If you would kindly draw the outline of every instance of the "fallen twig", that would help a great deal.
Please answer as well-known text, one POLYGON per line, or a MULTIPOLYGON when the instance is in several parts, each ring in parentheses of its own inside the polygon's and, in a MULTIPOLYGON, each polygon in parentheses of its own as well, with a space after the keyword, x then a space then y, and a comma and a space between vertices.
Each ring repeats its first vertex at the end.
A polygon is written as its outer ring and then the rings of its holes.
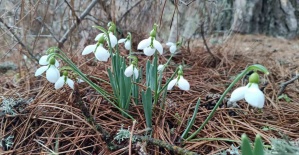
POLYGON ((174 145, 172 145, 164 141, 152 138, 146 136, 142 136, 134 135, 135 138, 140 141, 146 141, 151 144, 159 146, 165 148, 169 150, 178 153, 176 154, 189 155, 198 155, 197 153, 193 152, 190 151, 180 147, 178 147, 174 145))
POLYGON ((280 96, 283 92, 287 86, 288 85, 292 83, 298 79, 299 79, 299 74, 297 74, 297 75, 288 81, 285 82, 280 85, 280 89, 277 95, 278 96, 280 96))

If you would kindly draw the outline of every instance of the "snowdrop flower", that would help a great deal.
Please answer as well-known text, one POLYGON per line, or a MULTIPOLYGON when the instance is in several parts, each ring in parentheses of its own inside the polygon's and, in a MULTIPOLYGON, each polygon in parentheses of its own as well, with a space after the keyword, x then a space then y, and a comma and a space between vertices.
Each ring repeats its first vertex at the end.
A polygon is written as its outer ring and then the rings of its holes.
MULTIPOLYGON (((108 33, 112 49, 113 48, 115 47, 117 43, 117 39, 113 33, 114 33, 116 29, 116 25, 112 22, 109 22, 108 24, 109 28, 108 29, 108 33)), ((97 41, 101 39, 103 36, 105 41, 106 39, 107 44, 109 45, 109 42, 108 37, 105 33, 101 33, 97 35, 95 39, 95 41, 97 41)))
POLYGON ((70 88, 73 89, 74 89, 74 81, 68 78, 68 72, 66 71, 62 74, 64 75, 60 77, 55 83, 55 89, 58 89, 62 88, 65 83, 67 83, 70 88))
POLYGON ((177 47, 176 43, 169 42, 165 44, 171 48, 169 49, 172 54, 176 52, 177 48, 177 47))
MULTIPOLYGON (((112 34, 114 33, 110 32, 109 33, 110 42, 113 49, 115 47, 117 43, 117 38, 112 34)), ((95 39, 95 41, 97 41, 102 37, 104 37, 105 41, 106 39, 107 44, 109 44, 108 39, 108 37, 103 33, 101 33, 97 35, 95 39)))
POLYGON ((181 66, 180 69, 178 72, 178 77, 170 81, 167 87, 167 90, 170 90, 175 86, 173 85, 177 85, 181 90, 185 90, 186 91, 190 90, 190 85, 188 81, 184 78, 183 77, 183 72, 181 66))
POLYGON ((135 79, 137 79, 139 74, 138 71, 139 70, 135 67, 136 66, 132 64, 126 68, 124 74, 126 75, 124 76, 130 77, 134 74, 135 79))
POLYGON ((162 72, 164 70, 165 66, 166 65, 162 65, 160 64, 157 68, 158 72, 162 72))
POLYGON ((231 95, 230 102, 235 102, 245 98, 245 99, 251 106, 259 108, 263 108, 265 100, 265 98, 263 92, 259 89, 258 85, 259 81, 259 75, 255 72, 251 74, 249 78, 249 82, 246 86, 240 87, 234 90, 231 95))
POLYGON ((35 75, 35 76, 39 76, 45 72, 46 70, 46 78, 49 82, 54 83, 57 81, 60 76, 60 73, 58 69, 56 68, 59 66, 59 62, 54 58, 53 57, 48 60, 47 61, 48 55, 47 55, 40 57, 39 64, 41 65, 45 65, 41 67, 36 70, 35 75))
POLYGON ((126 50, 130 50, 131 48, 131 43, 130 39, 126 38, 127 39, 122 38, 124 39, 121 39, 117 42, 120 43, 124 43, 125 44, 125 48, 126 50))
POLYGON ((124 72, 125 76, 130 77, 133 75, 134 75, 135 79, 137 79, 139 75, 139 72, 137 68, 138 60, 136 56, 130 56, 127 58, 132 59, 131 64, 131 65, 126 68, 124 72))
POLYGON ((150 37, 141 41, 138 45, 137 49, 139 50, 143 50, 145 55, 150 56, 151 56, 155 53, 156 49, 160 54, 161 56, 163 53, 163 48, 160 42, 159 42, 155 39, 156 37, 156 29, 157 25, 155 24, 153 29, 150 33, 150 37))
POLYGON ((90 45, 86 46, 83 51, 82 54, 82 55, 86 55, 91 53, 94 52, 96 58, 100 61, 102 61, 107 62, 109 57, 110 57, 110 55, 109 51, 104 48, 103 45, 104 40, 104 36, 103 36, 99 39, 98 44, 90 45))

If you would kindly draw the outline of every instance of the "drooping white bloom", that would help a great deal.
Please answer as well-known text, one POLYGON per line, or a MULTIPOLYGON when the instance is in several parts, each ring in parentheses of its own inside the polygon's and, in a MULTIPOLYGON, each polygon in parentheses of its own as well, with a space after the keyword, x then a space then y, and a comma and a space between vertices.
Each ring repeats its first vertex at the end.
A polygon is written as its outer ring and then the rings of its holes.
POLYGON ((130 50, 131 48, 131 41, 127 39, 121 39, 117 42, 120 43, 124 43, 125 44, 125 48, 126 50, 130 50))
POLYGON ((165 44, 170 47, 170 51, 172 54, 176 52, 177 48, 176 44, 171 42, 169 42, 165 44))
POLYGON ((49 60, 47 60, 48 56, 49 55, 45 55, 40 58, 39 63, 40 65, 44 65, 43 66, 37 69, 35 73, 35 76, 39 76, 45 72, 46 70, 46 78, 49 82, 54 83, 57 81, 60 76, 60 73, 58 69, 56 68, 59 67, 59 63, 56 59, 52 58, 49 60), (52 61, 51 63, 49 62, 52 61))
POLYGON ((168 85, 167 90, 171 90, 174 86, 175 85, 176 85, 182 90, 190 90, 190 86, 189 82, 185 79, 184 80, 183 76, 178 76, 177 78, 170 81, 168 85))
POLYGON ((263 108, 265 100, 265 97, 262 91, 259 89, 258 84, 254 83, 250 83, 245 86, 241 87, 240 87, 236 89, 232 92, 231 97, 229 101, 231 102, 235 102, 241 100, 241 99, 245 99, 251 106, 259 108, 263 108))
POLYGON ((145 55, 150 56, 152 56, 155 52, 156 49, 160 54, 161 56, 163 53, 163 48, 161 44, 161 43, 154 39, 156 38, 152 37, 149 37, 149 38, 142 40, 138 45, 137 49, 139 50, 143 50, 145 55), (152 42, 152 46, 151 44, 152 42))
POLYGON ((158 72, 160 72, 164 70, 165 66, 160 64, 157 68, 158 72))
MULTIPOLYGON (((111 32, 110 31, 109 36, 112 48, 114 48, 116 45, 118 41, 117 40, 116 36, 113 36, 115 35, 111 32)), ((103 33, 98 34, 95 38, 95 41, 98 41, 104 34, 105 41, 106 39, 107 44, 109 44, 108 39, 108 37, 103 33)))
POLYGON ((95 57, 100 61, 102 61, 107 62, 110 56, 110 55, 109 51, 104 48, 103 47, 101 43, 97 48, 97 44, 93 44, 95 45, 89 45, 85 47, 82 53, 82 55, 86 55, 92 52, 96 53, 95 54, 95 57), (96 48, 96 52, 95 50, 96 48))
POLYGON ((62 88, 65 83, 67 83, 70 88, 73 89, 74 89, 74 81, 68 78, 68 77, 64 75, 60 77, 55 84, 55 89, 59 89, 62 88))
POLYGON ((124 76, 130 77, 134 74, 135 79, 137 79, 139 74, 138 71, 138 69, 132 64, 126 68, 124 74, 126 75, 124 76))

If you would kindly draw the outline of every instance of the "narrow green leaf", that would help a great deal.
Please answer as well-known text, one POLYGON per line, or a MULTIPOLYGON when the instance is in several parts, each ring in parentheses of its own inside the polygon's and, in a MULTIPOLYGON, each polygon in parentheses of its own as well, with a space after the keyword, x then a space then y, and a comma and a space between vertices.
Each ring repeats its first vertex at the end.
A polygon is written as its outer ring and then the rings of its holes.
POLYGON ((264 155, 264 149, 261 137, 260 135, 256 135, 255 141, 253 154, 256 155, 264 155))
POLYGON ((200 99, 199 97, 195 107, 191 120, 189 121, 187 126, 184 132, 181 136, 181 138, 185 139, 186 138, 188 133, 193 125, 197 114, 200 103, 200 99))
POLYGON ((98 29, 104 33, 108 33, 108 32, 104 27, 100 26, 91 26, 98 29))
POLYGON ((152 116, 152 98, 151 89, 149 88, 145 91, 146 92, 142 91, 142 99, 143 107, 145 115, 147 127, 151 128, 152 126, 152 120, 151 122, 152 116))
POLYGON ((246 134, 242 134, 241 140, 242 140, 241 148, 242 154, 243 155, 253 155, 253 154, 250 144, 249 140, 246 134))

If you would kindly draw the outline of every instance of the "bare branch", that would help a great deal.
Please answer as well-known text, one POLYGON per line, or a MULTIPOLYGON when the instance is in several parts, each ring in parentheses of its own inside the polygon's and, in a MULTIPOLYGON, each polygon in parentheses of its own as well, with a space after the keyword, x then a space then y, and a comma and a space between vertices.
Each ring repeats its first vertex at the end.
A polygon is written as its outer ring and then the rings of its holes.
POLYGON ((41 17, 37 17, 36 20, 46 28, 54 39, 59 43, 58 37, 57 39, 54 34, 47 24, 43 22, 41 17))
POLYGON ((209 54, 210 54, 216 63, 217 60, 215 56, 214 56, 209 47, 207 44, 204 34, 204 21, 201 25, 201 35, 205 46, 209 54))
POLYGON ((80 20, 78 16, 76 14, 75 10, 70 3, 66 0, 65 1, 65 2, 68 6, 72 12, 72 15, 75 16, 77 22, 81 21, 80 20))
MULTIPOLYGON (((29 58, 33 59, 34 60, 38 63, 39 61, 33 54, 33 53, 32 49, 31 49, 22 42, 22 41, 18 36, 12 29, 12 28, 5 23, 2 18, 0 18, 0 22, 5 26, 14 37, 21 46, 27 51, 30 56, 29 58)), ((29 55, 24 54, 27 56, 29 55)))
POLYGON ((72 24, 71 28, 67 30, 67 31, 62 37, 59 41, 58 46, 58 48, 62 48, 70 33, 72 33, 79 24, 81 23, 82 19, 86 18, 84 17, 88 15, 91 10, 95 5, 97 2, 98 4, 98 0, 93 0, 87 7, 80 16, 78 20, 73 24, 72 24))

